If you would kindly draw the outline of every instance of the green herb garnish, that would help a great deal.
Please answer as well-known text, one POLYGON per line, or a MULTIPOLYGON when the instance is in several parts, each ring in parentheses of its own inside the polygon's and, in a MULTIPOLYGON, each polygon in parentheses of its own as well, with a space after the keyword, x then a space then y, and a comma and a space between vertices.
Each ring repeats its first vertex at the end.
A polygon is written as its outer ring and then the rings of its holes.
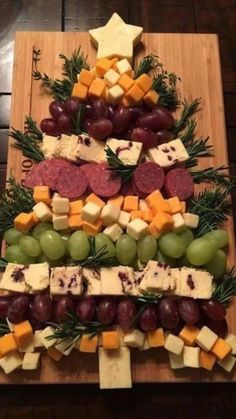
POLYGON ((116 176, 120 177, 126 182, 130 180, 133 174, 133 173, 137 167, 137 165, 125 165, 121 159, 117 156, 109 146, 105 146, 106 157, 109 165, 108 169, 116 176))
POLYGON ((232 299, 235 294, 236 296, 236 274, 235 267, 233 267, 227 269, 221 281, 217 283, 217 284, 212 296, 220 302, 226 307, 228 306, 232 299))
POLYGON ((208 183, 214 184, 215 186, 219 186, 228 188, 230 186, 230 182, 229 175, 220 172, 223 171, 228 170, 227 166, 222 165, 222 166, 216 168, 212 167, 191 171, 190 172, 192 176, 195 183, 199 184, 203 182, 208 183))
MULTIPOLYGON (((187 127, 189 127, 190 119, 194 113, 195 114, 199 109, 200 103, 200 99, 196 99, 189 103, 186 99, 182 102, 183 109, 180 118, 176 120, 174 126, 172 130, 173 132, 176 136, 187 127)), ((193 129, 193 122, 191 122, 191 124, 190 128, 193 129)), ((195 123, 194 130, 196 126, 196 124, 195 123)))

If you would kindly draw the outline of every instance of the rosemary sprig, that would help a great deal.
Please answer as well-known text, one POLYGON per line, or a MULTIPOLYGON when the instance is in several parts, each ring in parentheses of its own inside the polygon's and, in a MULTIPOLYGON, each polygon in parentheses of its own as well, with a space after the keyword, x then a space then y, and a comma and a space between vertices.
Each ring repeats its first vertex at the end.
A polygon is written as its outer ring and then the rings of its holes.
POLYGON ((156 295, 158 294, 153 294, 144 292, 142 296, 136 297, 134 297, 134 301, 139 304, 140 303, 141 305, 139 309, 136 314, 132 320, 131 325, 130 323, 130 328, 135 327, 139 318, 143 312, 149 305, 154 304, 158 304, 159 301, 162 296, 162 294, 156 295))
POLYGON ((8 263, 7 260, 1 257, 0 258, 0 272, 5 271, 6 268, 8 263))
MULTIPOLYGON (((108 252, 107 249, 107 245, 102 246, 97 252, 95 242, 95 237, 93 236, 88 236, 90 248, 89 255, 87 258, 80 261, 79 262, 79 266, 84 267, 86 267, 96 269, 103 267, 117 266, 117 259, 114 257, 107 257, 108 252)), ((70 266, 77 266, 78 264, 78 263, 71 261, 70 266)))
POLYGON ((158 56, 157 56, 153 54, 148 54, 150 55, 145 56, 140 62, 136 70, 135 71, 135 79, 139 77, 139 76, 143 74, 147 74, 154 70, 155 70, 158 65, 158 56))
POLYGON ((105 150, 106 156, 108 162, 109 168, 108 168, 115 176, 119 176, 120 177, 126 182, 132 177, 133 173, 137 166, 138 165, 125 165, 122 161, 113 151, 109 146, 106 146, 105 150))
POLYGON ((174 110, 178 107, 180 103, 178 97, 176 88, 177 82, 180 78, 174 73, 170 73, 165 70, 164 69, 162 64, 158 62, 158 66, 156 68, 156 74, 153 79, 153 83, 152 88, 159 94, 158 105, 164 106, 170 110, 174 110))
POLYGON ((21 212, 30 212, 34 206, 33 195, 31 190, 16 183, 15 178, 9 178, 7 182, 8 182, 9 186, 6 190, 2 195, 1 199, 0 214, 0 232, 3 232, 10 228, 14 226, 14 218, 21 212))
POLYGON ((81 52, 81 45, 78 49, 73 52, 71 57, 69 58, 64 55, 65 54, 60 54, 59 57, 60 58, 64 60, 63 67, 63 71, 62 75, 66 76, 73 84, 77 82, 77 74, 79 74, 83 68, 85 69, 89 69, 89 67, 87 63, 87 56, 84 56, 83 52, 81 52))
POLYGON ((236 274, 235 267, 233 267, 227 269, 221 281, 217 283, 216 287, 213 293, 213 297, 217 299, 219 301, 226 307, 228 306, 232 299, 235 294, 236 296, 236 274))
POLYGON ((24 133, 29 135, 35 140, 37 140, 42 141, 43 137, 43 135, 42 131, 38 128, 36 123, 30 116, 26 116, 25 119, 25 129, 24 133))
POLYGON ((216 186, 227 187, 225 188, 229 187, 230 183, 229 175, 220 172, 229 169, 225 166, 223 165, 217 168, 211 167, 205 169, 190 171, 191 174, 195 183, 199 184, 203 182, 214 184, 216 186))
POLYGON ((71 96, 73 87, 73 85, 70 80, 66 79, 61 80, 57 79, 53 79, 48 76, 48 75, 37 70, 33 71, 33 76, 34 80, 42 81, 42 85, 46 93, 52 95, 55 100, 58 100, 63 102, 67 100, 71 96))
POLYGON ((198 159, 199 157, 203 157, 212 156, 212 152, 213 150, 212 145, 208 144, 209 137, 205 139, 193 139, 186 144, 185 146, 187 151, 189 155, 189 159, 185 163, 187 168, 191 168, 197 165, 198 163, 198 159))
POLYGON ((81 135, 80 134, 85 132, 82 128, 82 124, 85 112, 85 105, 83 105, 81 104, 78 111, 75 116, 71 118, 73 126, 73 133, 77 135, 81 135))
POLYGON ((186 99, 182 102, 183 109, 180 118, 176 120, 173 129, 173 131, 176 136, 188 126, 189 120, 193 114, 195 114, 199 109, 200 103, 200 99, 198 98, 189 103, 186 99))
POLYGON ((0 321, 0 336, 2 336, 10 332, 9 326, 8 325, 6 321, 2 319, 0 321))
POLYGON ((211 231, 223 225, 227 220, 228 216, 230 216, 232 212, 232 206, 228 196, 232 190, 235 185, 235 181, 231 181, 228 186, 229 187, 223 188, 218 186, 213 189, 206 189, 198 194, 196 197, 194 197, 190 203, 190 212, 199 215, 199 224, 195 231, 195 236, 199 237, 210 231, 211 231))
POLYGON ((180 135, 179 137, 185 146, 189 143, 193 141, 195 136, 195 131, 197 124, 195 120, 196 119, 189 119, 186 124, 186 128, 185 132, 180 135))

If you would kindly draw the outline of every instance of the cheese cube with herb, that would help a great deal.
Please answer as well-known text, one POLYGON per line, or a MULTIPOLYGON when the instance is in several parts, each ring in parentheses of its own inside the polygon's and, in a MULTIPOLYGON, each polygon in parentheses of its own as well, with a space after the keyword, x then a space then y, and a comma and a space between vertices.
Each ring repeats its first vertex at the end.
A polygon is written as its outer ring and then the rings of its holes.
POLYGON ((45 158, 48 159, 52 158, 55 154, 55 151, 57 147, 59 141, 58 137, 48 135, 44 134, 46 135, 43 135, 43 138, 41 146, 41 150, 45 158))
POLYGON ((69 226, 69 222, 67 214, 58 214, 54 213, 53 216, 53 226, 54 230, 66 230, 69 226))
POLYGON ((3 273, 0 283, 0 288, 7 291, 17 292, 21 293, 25 293, 29 292, 30 288, 28 284, 26 284, 25 279, 25 273, 27 269, 27 267, 26 266, 13 263, 8 263, 6 268, 4 272, 3 273))
POLYGON ((119 238, 123 232, 122 228, 116 223, 114 223, 107 227, 106 228, 103 232, 105 234, 113 241, 116 242, 119 238))
POLYGON ((67 295, 68 293, 74 295, 81 295, 83 286, 82 285, 82 270, 79 266, 71 267, 56 267, 51 269, 50 286, 50 291, 51 295, 67 295))
POLYGON ((126 165, 136 165, 138 162, 140 158, 142 149, 142 143, 140 142, 133 141, 123 140, 112 138, 111 138, 106 141, 106 145, 110 147, 111 149, 122 162, 126 165))
POLYGON ((144 342, 145 334, 140 331, 136 329, 134 329, 130 331, 125 333, 124 338, 124 342, 127 346, 135 348, 140 348, 143 346, 144 342))
POLYGON ((100 269, 101 280, 102 295, 113 295, 132 294, 135 288, 134 279, 134 272, 133 268, 124 266, 115 266, 117 267, 107 268, 104 267, 100 269))
POLYGON ((40 202, 35 205, 34 204, 33 210, 38 219, 43 222, 47 221, 51 221, 52 217, 52 212, 49 206, 43 202, 40 202))
POLYGON ((115 205, 108 203, 102 208, 101 215, 101 219, 104 225, 108 226, 109 225, 117 221, 119 217, 120 213, 120 208, 115 205))
POLYGON ((231 347, 231 352, 234 356, 236 353, 236 335, 232 333, 229 333, 225 339, 225 343, 226 341, 231 347))
POLYGON ((182 352, 178 355, 177 355, 172 352, 168 351, 169 360, 171 368, 174 369, 181 369, 185 367, 183 360, 183 352, 182 352))
POLYGON ((192 229, 197 228, 199 221, 199 215, 190 213, 184 213, 183 216, 184 222, 186 227, 188 227, 192 229))
POLYGON ((57 339, 56 338, 52 338, 48 339, 49 336, 53 336, 55 331, 54 327, 48 326, 46 328, 42 330, 39 336, 41 341, 42 345, 47 349, 55 345, 57 341, 57 339))
POLYGON ((101 293, 101 282, 100 275, 98 271, 94 269, 83 268, 83 274, 82 272, 83 278, 83 282, 85 282, 87 290, 87 295, 100 295, 101 293))
POLYGON ((68 339, 62 338, 64 339, 60 339, 55 346, 55 350, 56 349, 62 353, 66 356, 69 356, 73 349, 74 349, 75 345, 74 340, 71 338, 66 338, 68 339))
POLYGON ((138 240, 147 234, 148 230, 148 225, 146 222, 139 218, 137 218, 133 220, 127 225, 127 234, 128 234, 133 238, 136 240, 138 240))
POLYGON ((51 205, 52 205, 52 211, 55 213, 60 214, 64 214, 69 213, 69 199, 67 198, 62 197, 58 194, 54 194, 51 205))
POLYGON ((22 368, 24 370, 34 370, 38 368, 39 364, 40 357, 40 353, 32 353, 26 352, 23 359, 22 368))
POLYGON ((196 339, 196 343, 205 351, 207 352, 211 350, 216 341, 217 341, 218 337, 215 333, 206 326, 203 326, 198 334, 196 339))
POLYGON ((93 223, 99 216, 101 211, 101 207, 98 205, 92 202, 87 202, 81 211, 81 216, 82 220, 89 221, 87 222, 93 223))
POLYGON ((3 370, 5 374, 9 374, 18 368, 22 365, 22 359, 21 355, 17 352, 14 351, 4 357, 0 359, 0 366, 3 370))
POLYGON ((43 262, 45 263, 31 264, 24 270, 25 280, 26 284, 30 287, 32 292, 37 292, 41 291, 45 289, 49 286, 49 265, 47 262, 43 262))
POLYGON ((177 336, 174 335, 170 333, 166 335, 164 346, 168 351, 173 353, 177 355, 180 355, 183 350, 184 344, 183 340, 177 336))
MULTIPOLYGON (((217 362, 225 371, 230 372, 231 372, 235 364, 236 360, 236 358, 230 354, 222 360, 218 360, 217 362)), ((1 364, 1 359, 0 362, 1 364)))
POLYGON ((101 389, 124 388, 131 388, 132 386, 131 372, 130 349, 127 347, 120 347, 119 349, 110 351, 103 348, 104 347, 99 347, 99 380, 101 389))
POLYGON ((184 346, 183 351, 183 358, 184 366, 186 367, 195 368, 199 368, 200 366, 200 348, 196 347, 192 347, 184 346))
POLYGON ((104 149, 104 142, 100 141, 97 140, 85 134, 80 134, 77 139, 77 141, 79 145, 77 154, 77 158, 78 158, 87 162, 91 162, 98 163, 106 162, 106 155, 104 149))

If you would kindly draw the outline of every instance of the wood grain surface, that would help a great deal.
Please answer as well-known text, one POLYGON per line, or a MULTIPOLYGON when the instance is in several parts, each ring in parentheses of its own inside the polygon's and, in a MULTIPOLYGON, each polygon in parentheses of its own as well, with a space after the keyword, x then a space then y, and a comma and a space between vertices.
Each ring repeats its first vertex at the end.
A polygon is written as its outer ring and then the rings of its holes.
MULTIPOLYGON (((228 162, 226 141, 218 40, 216 35, 176 34, 143 34, 143 43, 137 47, 135 61, 145 54, 152 52, 158 54, 167 69, 175 72, 180 76, 182 81, 179 87, 179 93, 181 97, 190 100, 196 97, 202 97, 202 108, 198 113, 197 118, 199 135, 210 136, 215 152, 215 157, 201 159, 201 167, 224 164, 228 162)), ((32 69, 33 65, 32 54, 33 48, 42 50, 42 58, 38 65, 38 69, 53 77, 59 77, 61 73, 61 61, 58 57, 59 53, 70 55, 72 51, 81 45, 83 50, 88 56, 89 63, 93 65, 96 56, 87 33, 34 32, 22 32, 16 34, 11 117, 11 125, 18 129, 23 129, 24 116, 30 114, 38 123, 43 118, 48 116, 48 106, 51 98, 42 93, 39 82, 32 80, 32 69)), ((0 383, 96 383, 98 379, 98 369, 96 355, 86 355, 75 351, 69 358, 65 358, 57 365, 46 356, 43 357, 41 368, 34 372, 26 372, 18 371, 10 376, 0 375, 0 383)), ((167 352, 160 350, 151 350, 146 352, 132 351, 132 373, 134 382, 163 382, 234 381, 236 377, 236 372, 229 375, 216 368, 213 373, 208 373, 202 370, 195 371, 187 369, 177 373, 173 372, 168 365, 167 352)), ((26 173, 32 165, 31 161, 22 157, 20 153, 10 146, 8 158, 8 174, 12 173, 18 181, 23 181, 26 173)), ((230 219, 228 227, 230 239, 229 265, 235 264, 233 225, 230 219)), ((233 304, 228 312, 229 329, 236 333, 235 308, 233 304)))

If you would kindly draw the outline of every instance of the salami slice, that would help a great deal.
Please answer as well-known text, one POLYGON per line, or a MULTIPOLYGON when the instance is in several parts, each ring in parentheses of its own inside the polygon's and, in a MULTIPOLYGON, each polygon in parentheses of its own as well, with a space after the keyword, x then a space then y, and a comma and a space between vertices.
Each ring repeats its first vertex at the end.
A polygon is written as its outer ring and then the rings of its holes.
POLYGON ((149 194, 141 192, 137 187, 134 181, 134 179, 132 179, 132 185, 133 195, 137 195, 138 197, 142 199, 147 198, 145 197, 149 194))
POLYGON ((146 195, 151 193, 156 190, 160 190, 164 185, 165 175, 163 168, 157 164, 153 162, 145 162, 140 164, 134 172, 132 180, 133 182, 133 188, 135 184, 135 188, 142 194, 146 195))
POLYGON ((86 177, 89 182, 89 179, 91 175, 91 173, 92 175, 95 169, 96 171, 97 164, 95 163, 86 163, 81 166, 80 167, 81 171, 82 170, 86 177))
POLYGON ((62 170, 72 166, 73 165, 69 162, 65 160, 61 159, 55 159, 50 159, 45 161, 45 165, 44 169, 42 173, 42 178, 45 185, 46 185, 51 189, 55 191, 57 190, 57 183, 59 176, 59 172, 62 170))
POLYGON ((45 162, 47 161, 42 161, 39 163, 35 164, 27 174, 25 178, 25 183, 24 181, 25 186, 32 189, 36 186, 43 186, 44 184, 42 176, 43 167, 45 166, 45 162))
POLYGON ((121 187, 121 179, 118 177, 114 177, 111 172, 107 169, 107 165, 103 164, 97 164, 95 168, 91 171, 89 180, 89 184, 91 189, 94 193, 100 197, 107 198, 111 197, 117 194, 119 191, 121 187))
POLYGON ((194 183, 192 177, 188 171, 184 168, 176 168, 171 170, 166 174, 166 175, 164 187, 166 193, 168 197, 172 197, 176 196, 181 200, 185 200, 189 199, 192 195, 194 191, 194 183))
POLYGON ((134 195, 134 193, 133 186, 131 181, 126 182, 122 183, 121 189, 120 190, 120 194, 124 196, 133 195, 134 195))
POLYGON ((78 167, 74 165, 70 165, 70 167, 64 167, 59 170, 57 184, 56 189, 59 194, 63 197, 70 199, 76 199, 82 196, 86 191, 88 186, 88 182, 82 170, 78 167))

